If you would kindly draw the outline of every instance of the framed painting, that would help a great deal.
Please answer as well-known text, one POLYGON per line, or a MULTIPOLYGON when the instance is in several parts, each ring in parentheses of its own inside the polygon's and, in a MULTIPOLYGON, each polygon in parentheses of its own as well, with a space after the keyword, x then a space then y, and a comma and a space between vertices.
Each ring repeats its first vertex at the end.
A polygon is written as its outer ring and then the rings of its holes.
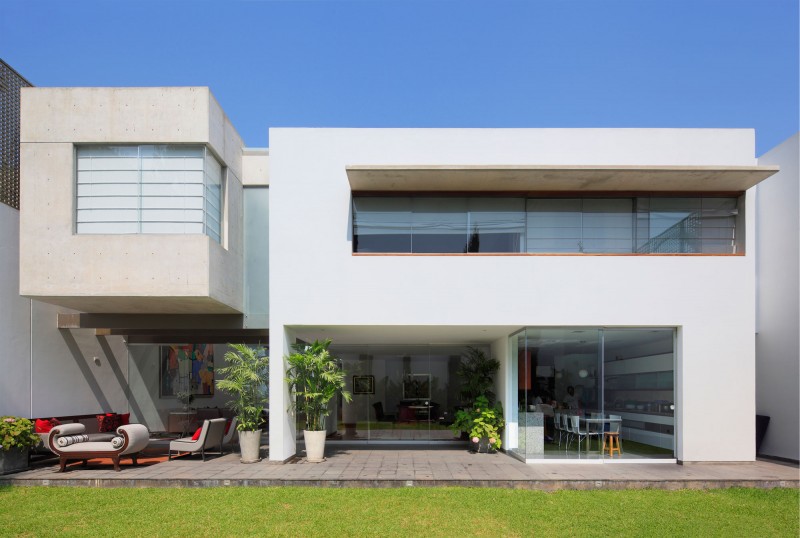
POLYGON ((408 374, 404 377, 403 384, 403 399, 407 400, 418 399, 430 399, 431 395, 431 374, 408 374))
POLYGON ((196 397, 210 397, 214 395, 214 344, 178 344, 159 346, 159 397, 168 398, 176 397, 178 393, 189 393, 196 397))
POLYGON ((375 394, 375 383, 373 375, 353 375, 353 395, 371 395, 375 394))

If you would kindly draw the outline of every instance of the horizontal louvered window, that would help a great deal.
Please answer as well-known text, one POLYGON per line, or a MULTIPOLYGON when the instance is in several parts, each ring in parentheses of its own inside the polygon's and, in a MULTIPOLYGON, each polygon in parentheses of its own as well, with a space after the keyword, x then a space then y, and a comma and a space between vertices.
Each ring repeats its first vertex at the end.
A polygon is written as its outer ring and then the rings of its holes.
POLYGON ((204 146, 157 145, 121 146, 92 146, 77 147, 77 176, 76 231, 80 234, 205 234, 220 242, 222 214, 222 167, 204 146))

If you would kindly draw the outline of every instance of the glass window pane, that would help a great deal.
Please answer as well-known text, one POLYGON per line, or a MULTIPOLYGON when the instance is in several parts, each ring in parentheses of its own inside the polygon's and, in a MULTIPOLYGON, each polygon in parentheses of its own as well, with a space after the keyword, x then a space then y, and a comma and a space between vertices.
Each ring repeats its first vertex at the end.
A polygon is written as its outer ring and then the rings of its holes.
POLYGON ((581 228, 582 224, 581 199, 529 199, 526 204, 527 212, 527 252, 551 252, 558 253, 581 252, 581 228))
POLYGON ((419 253, 467 253, 467 207, 466 198, 426 198, 412 199, 412 252, 419 253))
POLYGON ((222 166, 203 146, 157 145, 136 146, 87 146, 77 148, 77 202, 76 221, 78 233, 205 233, 219 242, 222 210, 222 166))
POLYGON ((469 222, 469 252, 521 252, 525 230, 525 201, 521 198, 468 198, 469 222))
POLYGON ((391 253, 411 253, 411 199, 406 197, 358 197, 353 199, 353 219, 354 223, 353 252, 376 253, 380 252, 391 253))

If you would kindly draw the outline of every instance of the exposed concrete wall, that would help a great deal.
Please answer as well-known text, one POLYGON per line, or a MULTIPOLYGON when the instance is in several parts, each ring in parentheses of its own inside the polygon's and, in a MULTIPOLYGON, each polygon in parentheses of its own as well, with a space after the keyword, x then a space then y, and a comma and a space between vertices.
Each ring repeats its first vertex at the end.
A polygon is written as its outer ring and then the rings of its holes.
MULTIPOLYGON (((740 418, 755 415, 755 266, 752 252, 739 256, 352 256, 350 193, 346 165, 450 164, 455 165, 501 164, 718 165, 754 166, 754 135, 752 130, 596 129, 362 129, 272 129, 270 135, 270 313, 272 422, 270 459, 284 459, 294 452, 294 443, 283 438, 294 430, 289 419, 275 420, 288 401, 278 352, 286 350, 287 326, 435 326, 439 325, 504 326, 641 326, 678 327, 681 332, 678 368, 678 460, 754 460, 754 423, 740 418), (310 253, 325 263, 297 263, 310 253), (725 409, 725 413, 708 418, 712 409, 725 409)), ((753 215, 754 200, 748 195, 746 215, 753 215)), ((746 223, 751 238, 752 218, 746 223)))
POLYGON ((771 421, 761 448, 763 454, 796 460, 800 459, 800 315, 800 165, 800 134, 796 134, 758 159, 760 164, 778 164, 782 171, 758 185, 757 220, 757 328, 756 413, 771 416, 771 421))
POLYGON ((243 151, 242 160, 243 174, 242 181, 245 186, 269 186, 269 150, 265 148, 245 148, 243 151))
POLYGON ((21 189, 21 294, 86 312, 175 313, 237 313, 243 311, 242 262, 241 140, 207 88, 32 88, 22 94, 21 189), (223 246, 202 235, 74 235, 75 166, 74 143, 95 143, 195 143, 207 145, 226 167, 225 217, 223 246))
POLYGON ((0 204, 0 304, 0 339, 3 343, 3 352, 0 357, 0 415, 13 415, 29 417, 31 412, 30 383, 30 354, 31 336, 30 329, 31 301, 18 295, 19 272, 19 211, 4 204, 0 204))

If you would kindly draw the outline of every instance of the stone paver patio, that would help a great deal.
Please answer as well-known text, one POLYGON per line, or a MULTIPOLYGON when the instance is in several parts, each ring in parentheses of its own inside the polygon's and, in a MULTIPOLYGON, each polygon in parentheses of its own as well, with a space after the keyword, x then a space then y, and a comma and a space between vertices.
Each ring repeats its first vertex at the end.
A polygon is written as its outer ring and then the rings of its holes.
POLYGON ((59 473, 57 464, 50 462, 24 472, 0 477, 0 485, 54 485, 148 487, 261 486, 298 485, 337 487, 480 486, 547 490, 576 489, 656 488, 660 489, 742 487, 800 487, 800 470, 795 466, 763 461, 747 463, 718 463, 681 465, 664 463, 562 464, 525 464, 506 454, 473 454, 462 448, 425 448, 330 445, 326 448, 327 461, 313 465, 300 458, 286 463, 272 463, 266 460, 252 464, 241 464, 237 454, 213 456, 202 462, 199 456, 134 468, 125 460, 121 472, 115 472, 111 466, 71 466, 66 473, 59 473))

